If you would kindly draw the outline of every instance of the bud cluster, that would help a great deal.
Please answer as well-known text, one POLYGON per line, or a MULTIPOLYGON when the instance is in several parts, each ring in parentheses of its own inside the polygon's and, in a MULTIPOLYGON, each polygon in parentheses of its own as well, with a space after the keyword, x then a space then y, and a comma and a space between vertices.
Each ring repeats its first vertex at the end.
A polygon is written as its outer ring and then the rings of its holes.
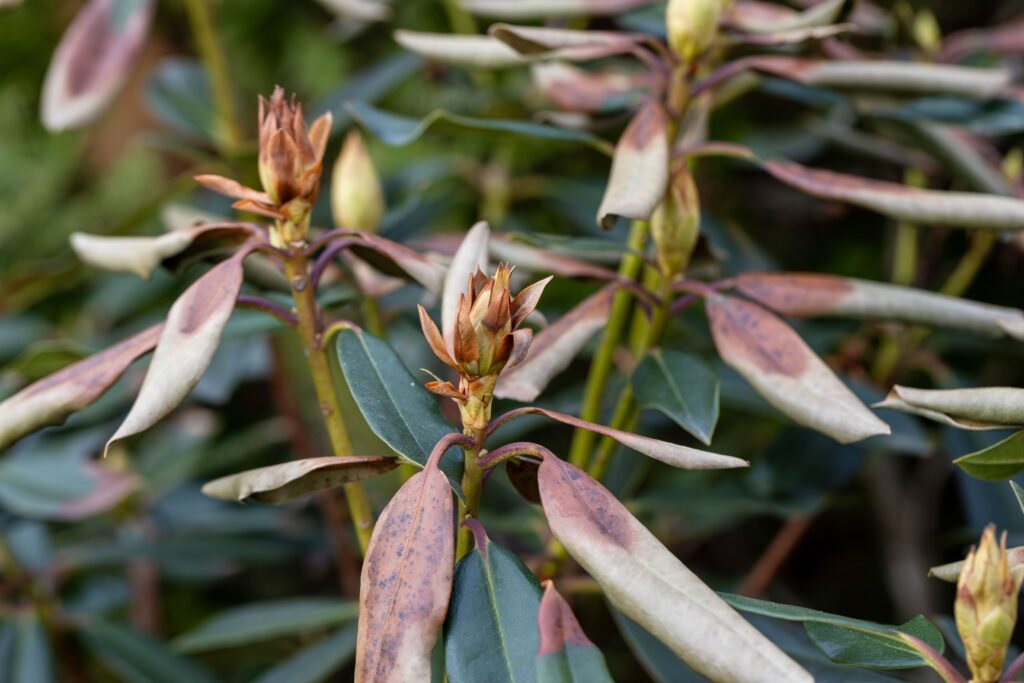
POLYGON ((955 621, 966 650, 968 664, 975 683, 993 683, 999 680, 1007 650, 1017 619, 1018 595, 1024 575, 1019 567, 1011 570, 1006 548, 1006 534, 997 544, 994 526, 990 525, 985 530, 977 549, 972 547, 959 578, 955 606, 955 621))
POLYGON ((534 310, 550 277, 530 285, 513 297, 509 288, 513 268, 501 263, 493 277, 489 277, 478 269, 470 276, 465 292, 460 295, 452 326, 442 335, 423 307, 418 307, 424 335, 436 355, 459 374, 458 386, 439 380, 426 385, 432 392, 454 399, 459 405, 464 427, 473 431, 483 430, 489 420, 493 392, 500 374, 503 370, 514 366, 525 357, 532 339, 532 329, 519 327, 534 310))
POLYGON ((318 117, 307 130, 302 108, 294 96, 287 100, 283 90, 278 86, 269 100, 259 97, 259 149, 258 166, 263 192, 243 186, 232 180, 216 175, 199 176, 195 179, 209 189, 237 199, 234 208, 274 218, 275 224, 272 236, 275 246, 283 247, 303 241, 308 234, 309 215, 319 191, 323 159, 332 124, 332 115, 328 113, 318 117))

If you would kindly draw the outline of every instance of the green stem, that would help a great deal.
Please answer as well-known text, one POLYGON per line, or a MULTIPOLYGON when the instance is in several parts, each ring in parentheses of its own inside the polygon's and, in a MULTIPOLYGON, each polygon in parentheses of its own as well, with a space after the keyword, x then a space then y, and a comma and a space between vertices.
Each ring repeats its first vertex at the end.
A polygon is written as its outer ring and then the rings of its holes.
MULTIPOLYGON (((466 498, 466 504, 459 503, 458 528, 458 533, 456 553, 456 562, 471 551, 473 543, 473 535, 470 529, 461 524, 468 517, 478 518, 479 514, 479 509, 482 491, 482 478, 483 472, 479 465, 480 448, 476 447, 464 449, 464 473, 462 483, 463 492, 466 498)), ((474 439, 476 435, 470 434, 474 439)))
MULTIPOLYGON (((660 303, 654 310, 649 324, 645 325, 645 333, 634 340, 631 350, 635 362, 639 362, 643 354, 649 349, 660 344, 671 315, 671 283, 663 279, 659 289, 660 303)), ((609 426, 613 428, 627 431, 634 428, 639 416, 639 411, 631 383, 627 382, 620 393, 612 419, 609 426)), ((600 480, 606 472, 611 457, 615 451, 618 442, 605 436, 601 442, 596 456, 588 469, 588 473, 596 480, 600 480)))
POLYGON ((471 14, 462 7, 457 0, 442 0, 448 20, 453 32, 460 34, 469 35, 478 33, 478 29, 476 21, 471 14))
MULTIPOLYGON (((622 337, 632 304, 632 295, 627 291, 620 289, 614 296, 611 313, 604 334, 589 370, 580 413, 581 419, 593 422, 599 422, 602 400, 613 364, 615 351, 622 337)), ((624 280, 636 280, 644 261, 642 254, 647 242, 649 231, 648 223, 644 221, 633 221, 624 256, 620 263, 618 274, 624 280)), ((570 462, 581 468, 587 468, 596 437, 589 430, 577 429, 574 433, 569 453, 570 462)))
POLYGON ((953 296, 961 296, 965 293, 985 262, 990 252, 997 242, 998 236, 996 232, 978 232, 972 235, 970 246, 940 290, 942 294, 953 296))
MULTIPOLYGON (((329 358, 324 347, 319 311, 315 297, 315 292, 309 283, 309 262, 301 250, 297 250, 285 261, 286 273, 295 303, 299 322, 298 331, 304 346, 322 417, 335 455, 345 457, 353 455, 351 443, 334 385, 329 358)), ((349 511, 354 524, 361 552, 365 554, 373 528, 373 511, 361 481, 344 485, 349 511)))
MULTIPOLYGON (((910 223, 900 222, 897 226, 896 241, 894 247, 893 272, 892 279, 894 283, 902 285, 912 285, 917 272, 918 256, 918 231, 916 226, 910 223)), ((922 188, 926 186, 926 179, 923 173, 917 169, 907 169, 904 174, 904 182, 907 186, 922 188)))
POLYGON ((186 9, 198 52, 209 77, 211 93, 218 118, 219 129, 216 133, 225 156, 233 156, 243 141, 233 98, 232 81, 227 68, 224 50, 217 33, 209 0, 184 0, 186 9))

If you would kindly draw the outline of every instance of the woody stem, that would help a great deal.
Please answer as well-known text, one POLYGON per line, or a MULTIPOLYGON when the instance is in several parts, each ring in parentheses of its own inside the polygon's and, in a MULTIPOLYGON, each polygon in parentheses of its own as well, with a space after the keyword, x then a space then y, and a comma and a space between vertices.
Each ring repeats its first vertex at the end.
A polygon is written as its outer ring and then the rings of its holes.
MULTIPOLYGON (((285 261, 286 274, 295 303, 298 322, 297 329, 302 340, 324 423, 335 455, 345 457, 353 455, 350 439, 334 386, 329 359, 325 349, 320 313, 315 297, 315 291, 310 282, 310 264, 302 250, 294 250, 285 261)), ((374 520, 371 506, 362 482, 344 484, 344 490, 360 547, 361 554, 365 554, 371 534, 374 520)))

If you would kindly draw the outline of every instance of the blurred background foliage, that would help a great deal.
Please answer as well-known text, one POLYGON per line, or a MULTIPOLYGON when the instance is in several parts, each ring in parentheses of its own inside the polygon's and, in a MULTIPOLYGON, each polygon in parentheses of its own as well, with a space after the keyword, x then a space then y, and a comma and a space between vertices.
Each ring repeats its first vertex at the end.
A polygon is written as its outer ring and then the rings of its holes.
MULTIPOLYGON (((0 458, 0 681, 350 681, 358 568, 344 513, 335 493, 308 504, 235 506, 202 497, 197 487, 212 476, 323 452, 297 345, 258 313, 236 312, 212 368, 184 408, 142 437, 115 449, 102 473, 90 463, 126 408, 141 377, 138 366, 99 402, 60 427, 25 439, 0 458)), ((484 119, 527 120, 546 105, 524 69, 480 72, 429 64, 394 45, 393 28, 449 32, 449 16, 440 0, 395 3, 390 21, 362 26, 312 1, 226 0, 214 4, 242 136, 236 145, 224 142, 183 1, 160 2, 149 42, 126 88, 97 124, 81 131, 50 135, 39 124, 39 92, 53 49, 81 3, 73 0, 28 0, 0 12, 0 397, 158 319, 187 282, 160 271, 149 282, 80 266, 66 244, 71 231, 155 235, 194 210, 230 216, 226 202, 196 188, 190 176, 204 171, 251 179, 255 172, 255 100, 278 84, 296 92, 312 114, 331 110, 336 126, 327 158, 333 159, 352 120, 343 104, 363 101, 416 120, 437 108, 484 119)), ((623 453, 615 459, 607 482, 682 559, 714 586, 884 623, 900 623, 916 614, 949 615, 953 588, 924 579, 928 566, 959 558, 988 521, 1010 531, 1010 545, 1024 545, 1024 519, 1008 487, 975 481, 949 465, 950 458, 998 441, 999 434, 954 431, 889 411, 894 436, 843 446, 781 418, 727 367, 712 362, 722 379, 722 414, 712 448, 753 460, 749 472, 683 472, 623 453)), ((608 159, 587 145, 448 127, 394 147, 368 136, 371 153, 384 178, 388 204, 382 232, 412 245, 431 234, 459 232, 482 216, 499 230, 529 233, 558 249, 557 236, 577 238, 565 247, 615 264, 626 226, 601 234, 592 220, 607 176, 608 159)), ((727 275, 751 269, 806 270, 888 280, 894 224, 875 214, 809 198, 740 163, 715 160, 699 165, 704 230, 727 275)), ((853 133, 856 124, 829 93, 766 78, 758 89, 714 112, 711 136, 823 167, 899 182, 902 164, 878 159, 853 133)), ((686 681, 673 658, 638 634, 580 581, 573 604, 588 634, 601 646, 618 681, 686 681)), ((943 331, 929 336, 920 354, 949 386, 1020 385, 1024 371, 1020 344, 943 331)), ((943 32, 997 25, 1024 10, 1020 1, 883 3, 892 27, 880 41, 908 45, 914 13, 931 10, 943 32)), ((883 397, 861 362, 872 339, 858 322, 801 322, 799 332, 870 401, 883 397)), ((528 557, 541 551, 548 535, 541 518, 499 475, 495 476, 483 516, 492 536, 528 557)), ((1022 243, 1005 242, 993 251, 967 293, 971 299, 1019 307, 1024 296, 1022 243)), ((410 310, 416 294, 405 289, 382 301, 389 339, 412 370, 433 365, 410 310)), ((964 232, 932 229, 923 234, 917 285, 934 290, 943 282, 968 243, 964 232)), ((1020 145, 1024 112, 1012 108, 983 122, 976 107, 957 125, 1003 125, 990 148, 1001 156, 1020 145)), ((709 333, 695 312, 673 320, 667 343, 712 359, 709 333)), ((575 413, 588 361, 585 353, 546 393, 545 404, 575 413)), ((565 279, 550 286, 541 307, 553 319, 592 289, 565 279)), ((673 440, 689 438, 666 418, 645 412, 641 432, 673 440)), ((593 21, 591 26, 659 21, 659 8, 593 21)), ((339 315, 354 307, 354 294, 342 286, 326 292, 339 315)), ((396 477, 368 482, 378 510, 394 489, 396 477)), ((935 375, 899 367, 900 382, 927 386, 935 375)), ((774 637, 806 640, 801 631, 758 620, 774 637)), ((546 444, 568 444, 569 430, 547 426, 546 444)), ((326 226, 331 212, 324 191, 313 222, 326 226)), ((370 453, 382 448, 365 428, 356 441, 370 453)), ((601 136, 613 141, 625 120, 610 118, 601 136)), ((954 174, 939 174, 940 187, 961 188, 954 174)), ((524 420, 506 432, 537 430, 539 423, 524 420)))

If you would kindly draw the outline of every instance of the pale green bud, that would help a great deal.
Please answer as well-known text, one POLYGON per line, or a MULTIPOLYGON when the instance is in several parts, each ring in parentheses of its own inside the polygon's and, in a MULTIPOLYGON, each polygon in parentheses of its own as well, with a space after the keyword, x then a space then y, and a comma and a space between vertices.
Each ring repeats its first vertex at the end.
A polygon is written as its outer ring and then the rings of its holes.
POLYGON ((385 201, 380 179, 359 132, 353 130, 348 135, 334 166, 332 179, 331 198, 332 217, 336 226, 357 229, 369 232, 377 232, 385 209, 385 201))
POLYGON ((691 175, 687 170, 683 169, 673 177, 665 197, 652 215, 650 221, 651 232, 656 248, 656 258, 663 275, 670 278, 681 274, 688 264, 699 235, 700 212, 698 191, 691 175))
POLYGON ((666 11, 666 24, 670 48, 684 64, 691 64, 708 48, 717 36, 719 20, 729 4, 729 0, 669 0, 666 11))

